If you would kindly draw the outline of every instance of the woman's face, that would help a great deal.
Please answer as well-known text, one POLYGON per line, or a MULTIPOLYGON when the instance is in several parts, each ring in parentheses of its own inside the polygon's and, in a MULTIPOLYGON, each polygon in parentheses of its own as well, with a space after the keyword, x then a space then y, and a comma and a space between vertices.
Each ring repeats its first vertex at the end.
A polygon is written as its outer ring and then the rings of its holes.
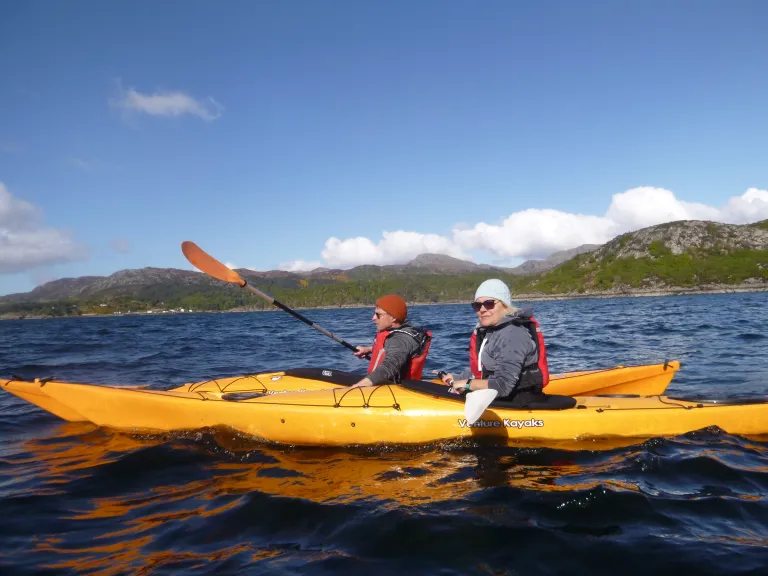
POLYGON ((496 325, 504 315, 505 311, 503 304, 498 300, 488 297, 478 297, 472 306, 476 313, 481 326, 487 327, 496 325))

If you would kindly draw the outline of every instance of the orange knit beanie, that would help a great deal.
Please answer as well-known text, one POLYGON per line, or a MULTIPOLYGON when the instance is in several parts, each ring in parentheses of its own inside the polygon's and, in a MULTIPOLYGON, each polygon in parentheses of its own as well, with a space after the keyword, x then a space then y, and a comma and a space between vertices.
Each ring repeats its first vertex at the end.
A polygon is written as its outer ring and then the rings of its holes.
POLYGON ((403 298, 394 294, 390 294, 379 298, 376 302, 376 306, 379 307, 387 312, 395 318, 398 322, 403 323, 407 316, 407 305, 403 298))

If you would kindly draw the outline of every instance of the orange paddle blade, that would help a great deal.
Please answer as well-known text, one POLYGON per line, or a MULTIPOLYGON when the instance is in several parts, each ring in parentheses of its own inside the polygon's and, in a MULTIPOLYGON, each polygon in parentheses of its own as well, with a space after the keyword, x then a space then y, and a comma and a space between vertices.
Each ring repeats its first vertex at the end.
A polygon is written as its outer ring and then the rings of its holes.
POLYGON ((242 279, 238 273, 232 270, 208 254, 191 241, 184 241, 182 244, 182 251, 189 262, 199 270, 215 278, 223 281, 237 284, 242 287, 247 283, 242 279))

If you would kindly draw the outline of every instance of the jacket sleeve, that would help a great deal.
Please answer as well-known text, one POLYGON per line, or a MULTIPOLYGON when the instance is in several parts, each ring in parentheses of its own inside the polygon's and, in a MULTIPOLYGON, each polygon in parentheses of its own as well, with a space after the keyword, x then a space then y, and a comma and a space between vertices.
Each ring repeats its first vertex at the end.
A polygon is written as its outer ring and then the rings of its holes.
POLYGON ((402 368, 417 350, 418 345, 415 339, 405 334, 396 332, 386 339, 384 343, 385 356, 380 365, 367 376, 370 381, 375 385, 385 382, 399 382, 402 368))
POLYGON ((495 352, 497 363, 493 374, 488 380, 488 387, 497 390, 499 397, 506 397, 513 393, 526 359, 530 355, 535 351, 535 347, 527 331, 523 328, 505 330, 500 336, 495 352))

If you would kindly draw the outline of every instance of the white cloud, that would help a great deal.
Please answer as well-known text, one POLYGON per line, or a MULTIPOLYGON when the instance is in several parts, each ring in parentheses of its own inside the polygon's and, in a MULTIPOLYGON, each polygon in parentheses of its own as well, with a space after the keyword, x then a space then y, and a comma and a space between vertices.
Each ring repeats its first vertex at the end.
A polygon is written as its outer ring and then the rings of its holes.
POLYGON ((293 260, 295 261, 284 262, 279 264, 278 269, 283 271, 294 272, 310 271, 323 266, 323 264, 319 261, 315 261, 293 260))
POLYGON ((731 223, 743 223, 759 221, 768 217, 768 190, 762 190, 755 188, 749 188, 746 193, 739 197, 734 197, 729 200, 726 206, 723 210, 723 215, 724 221, 731 223))
POLYGON ((30 203, 13 197, 7 189, 4 184, 0 182, 0 228, 9 231, 15 231, 22 230, 31 224, 36 226, 40 219, 40 212, 30 203))
POLYGON ((613 195, 611 203, 604 215, 575 214, 551 209, 530 209, 513 213, 499 223, 492 224, 480 222, 473 226, 457 225, 452 228, 450 236, 444 236, 407 231, 384 232, 378 243, 366 237, 355 237, 344 240, 334 237, 328 239, 321 254, 327 266, 344 268, 364 264, 386 264, 403 263, 424 252, 439 253, 470 260, 469 251, 484 251, 502 259, 545 257, 554 252, 573 248, 583 244, 602 244, 623 233, 667 222, 681 220, 708 220, 727 223, 742 224, 768 218, 768 191, 755 188, 751 188, 741 196, 731 198, 724 207, 715 207, 677 199, 673 192, 662 188, 639 187, 613 195))
POLYGON ((453 229, 453 241, 466 250, 483 250, 502 257, 544 257, 556 251, 570 248, 587 243, 592 244, 603 243, 614 235, 615 223, 602 217, 568 213, 549 209, 531 209, 514 213, 498 225, 479 223, 470 229, 453 229))
POLYGON ((47 228, 42 225, 42 216, 39 210, 29 202, 15 198, 0 181, 0 273, 15 273, 32 269, 41 266, 62 262, 82 259, 86 257, 86 248, 76 244, 66 232, 51 228, 47 228))
MULTIPOLYGON (((249 266, 238 266, 236 263, 232 262, 224 262, 224 265, 229 268, 233 270, 238 270, 238 269, 254 271, 254 272, 258 271, 257 268, 249 266)), ((197 270, 197 269, 193 267, 193 269, 197 270)))
POLYGON ((400 230, 391 232, 384 231, 382 240, 375 244, 367 238, 359 237, 343 240, 333 237, 328 239, 321 254, 330 267, 347 267, 365 264, 380 264, 403 263, 423 253, 438 253, 464 259, 470 258, 464 249, 448 238, 434 234, 425 234, 400 230))
POLYGON ((646 187, 639 187, 613 196, 612 202, 604 217, 621 229, 619 233, 672 221, 681 220, 722 220, 721 210, 701 204, 687 202, 676 199, 672 192, 662 188, 646 187))
POLYGON ((181 91, 157 91, 153 94, 144 94, 133 88, 124 89, 118 80, 117 87, 117 95, 109 101, 112 106, 131 111, 142 112, 153 116, 170 117, 176 117, 188 114, 209 121, 219 118, 224 110, 223 106, 211 97, 203 98, 197 98, 181 91))

